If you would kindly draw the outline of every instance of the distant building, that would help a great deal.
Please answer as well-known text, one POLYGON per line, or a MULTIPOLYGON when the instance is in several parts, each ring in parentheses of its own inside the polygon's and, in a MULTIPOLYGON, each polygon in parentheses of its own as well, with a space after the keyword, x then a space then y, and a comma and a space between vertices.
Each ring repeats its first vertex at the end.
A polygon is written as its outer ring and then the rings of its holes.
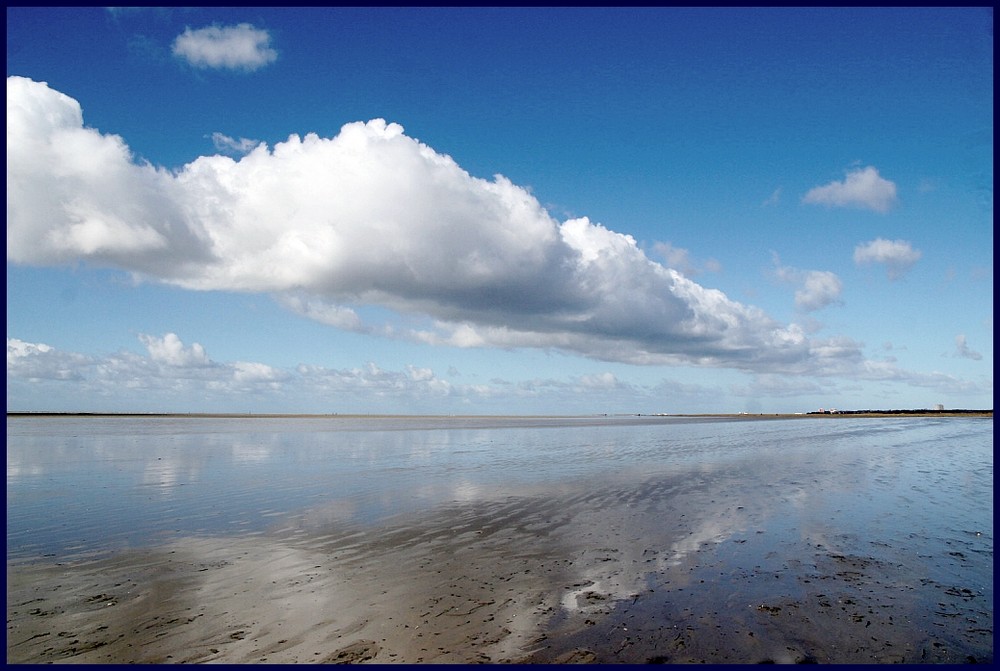
POLYGON ((943 404, 936 404, 935 406, 935 410, 938 411, 942 411, 945 409, 944 408, 943 404))

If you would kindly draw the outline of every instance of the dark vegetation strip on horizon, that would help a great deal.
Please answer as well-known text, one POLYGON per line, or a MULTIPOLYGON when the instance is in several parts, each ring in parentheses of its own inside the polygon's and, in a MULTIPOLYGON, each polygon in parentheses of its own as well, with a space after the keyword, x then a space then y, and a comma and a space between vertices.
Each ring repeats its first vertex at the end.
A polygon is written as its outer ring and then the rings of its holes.
POLYGON ((832 410, 812 411, 806 414, 812 415, 827 414, 836 414, 857 415, 861 414, 870 415, 949 415, 976 414, 988 414, 992 416, 993 410, 955 409, 940 410, 934 409, 900 409, 896 410, 832 410))
POLYGON ((712 413, 645 414, 639 413, 632 414, 556 415, 402 415, 372 413, 239 413, 215 412, 79 412, 44 411, 7 411, 7 417, 21 417, 25 416, 42 417, 62 416, 71 417, 179 417, 236 418, 386 418, 426 417, 430 418, 493 417, 557 418, 582 417, 586 418, 601 417, 646 417, 655 418, 684 417, 781 418, 848 415, 861 416, 954 416, 971 415, 992 417, 994 409, 895 409, 891 410, 827 410, 804 413, 712 413))

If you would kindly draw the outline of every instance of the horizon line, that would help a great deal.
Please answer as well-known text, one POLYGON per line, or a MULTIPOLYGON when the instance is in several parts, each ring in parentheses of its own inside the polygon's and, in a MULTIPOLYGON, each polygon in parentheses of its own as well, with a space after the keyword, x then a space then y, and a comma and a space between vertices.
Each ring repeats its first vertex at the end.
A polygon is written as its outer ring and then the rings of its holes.
POLYGON ((754 417, 806 417, 848 415, 903 415, 924 414, 938 416, 975 414, 992 415, 994 409, 940 409, 919 408, 907 409, 822 410, 802 412, 751 413, 746 411, 727 413, 612 413, 568 414, 549 413, 537 414, 482 414, 366 413, 353 412, 347 413, 241 412, 153 412, 83 411, 6 411, 7 416, 82 416, 105 417, 194 417, 217 418, 585 418, 646 417, 650 418, 721 417, 747 418, 754 417))

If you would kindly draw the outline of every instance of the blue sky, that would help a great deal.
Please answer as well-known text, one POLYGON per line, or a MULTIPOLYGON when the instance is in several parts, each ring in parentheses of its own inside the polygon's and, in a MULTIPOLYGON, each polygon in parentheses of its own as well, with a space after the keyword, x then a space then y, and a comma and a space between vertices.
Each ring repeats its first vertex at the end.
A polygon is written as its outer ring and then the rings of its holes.
POLYGON ((797 412, 825 408, 993 408, 993 10, 968 9, 346 9, 247 8, 7 8, 7 404, 8 410, 490 414, 797 412))

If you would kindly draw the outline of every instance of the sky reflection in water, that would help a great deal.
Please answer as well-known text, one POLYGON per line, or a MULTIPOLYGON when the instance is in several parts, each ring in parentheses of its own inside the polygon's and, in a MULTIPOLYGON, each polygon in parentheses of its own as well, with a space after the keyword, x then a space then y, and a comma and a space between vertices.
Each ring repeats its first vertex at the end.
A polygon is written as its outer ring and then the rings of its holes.
MULTIPOLYGON (((156 543, 176 536, 268 533, 290 528, 311 531, 385 524, 394 515, 423 513, 439 506, 503 500, 507 497, 564 495, 608 487, 627 492, 670 478, 685 483, 690 528, 672 543, 675 563, 705 543, 715 543, 753 528, 814 536, 820 543, 826 536, 985 533, 992 548, 992 422, 983 420, 869 419, 742 421, 695 421, 672 418, 615 418, 558 420, 375 418, 24 418, 12 417, 7 422, 7 560, 110 550, 156 543), (725 508, 715 502, 720 481, 727 492, 725 508), (701 501, 696 484, 714 481, 701 501)), ((655 521, 636 518, 636 533, 655 521)))

